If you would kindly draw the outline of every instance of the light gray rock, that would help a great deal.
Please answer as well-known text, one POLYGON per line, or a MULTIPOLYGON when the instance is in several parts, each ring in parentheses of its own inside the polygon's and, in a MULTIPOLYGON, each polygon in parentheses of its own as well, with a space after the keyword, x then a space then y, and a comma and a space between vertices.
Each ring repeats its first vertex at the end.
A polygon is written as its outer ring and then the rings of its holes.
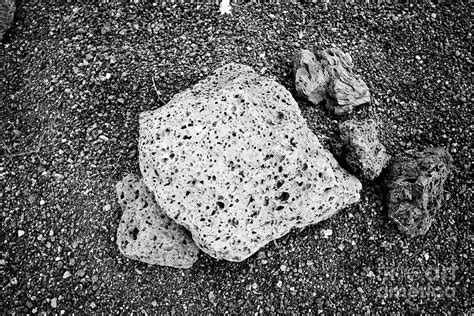
POLYGON ((328 94, 329 96, 326 103, 326 107, 337 115, 347 114, 352 112, 355 107, 366 103, 370 103, 370 92, 365 82, 358 75, 353 72, 353 64, 351 56, 347 53, 343 53, 340 49, 334 48, 330 48, 318 53, 318 56, 321 60, 322 66, 326 69, 330 76, 330 83, 328 87, 328 94))
POLYGON ((354 173, 367 179, 372 180, 380 175, 382 169, 388 165, 391 156, 387 154, 385 146, 378 140, 378 123, 373 120, 349 120, 339 124, 340 135, 342 143, 342 155, 346 162, 354 173))
POLYGON ((215 258, 241 262, 269 242, 286 234, 294 227, 304 227, 328 218, 344 207, 359 201, 360 182, 341 168, 332 155, 321 146, 317 138, 307 126, 296 102, 285 88, 273 80, 260 76, 248 66, 232 63, 216 70, 214 74, 193 87, 176 95, 164 107, 140 114, 139 158, 141 171, 146 185, 155 195, 157 202, 172 219, 189 230, 199 248, 215 258))
POLYGON ((388 192, 387 198, 388 204, 388 215, 397 224, 400 231, 412 237, 416 236, 423 235, 428 231, 432 224, 434 216, 441 206, 444 199, 444 184, 452 168, 452 158, 446 149, 442 148, 428 148, 422 152, 410 151, 406 153, 404 157, 397 159, 394 163, 389 166, 387 175, 385 182, 388 192))
POLYGON ((327 98, 326 93, 329 83, 329 74, 324 70, 322 65, 320 62, 312 52, 308 50, 300 50, 295 55, 293 59, 293 68, 295 84, 297 95, 306 99, 310 102, 316 105, 323 101, 327 98))
POLYGON ((13 0, 0 0, 0 40, 4 38, 3 37, 6 32, 11 26, 13 22, 15 10, 16 10, 15 1, 13 0))
POLYGON ((356 106, 366 103, 370 103, 370 92, 367 86, 360 76, 353 72, 353 64, 351 56, 336 48, 330 48, 322 51, 318 51, 315 56, 311 51, 306 50, 302 50, 296 53, 293 60, 293 69, 295 77, 295 87, 298 95, 306 99, 317 106, 321 101, 326 100, 326 107, 337 115, 350 114, 356 106))
POLYGON ((141 179, 134 175, 127 175, 123 180, 117 183, 116 187, 119 203, 124 211, 117 232, 117 242, 120 252, 125 256, 129 258, 150 264, 154 264, 179 268, 190 268, 197 259, 199 250, 192 240, 189 232, 169 218, 157 204, 153 195, 146 187, 141 179))

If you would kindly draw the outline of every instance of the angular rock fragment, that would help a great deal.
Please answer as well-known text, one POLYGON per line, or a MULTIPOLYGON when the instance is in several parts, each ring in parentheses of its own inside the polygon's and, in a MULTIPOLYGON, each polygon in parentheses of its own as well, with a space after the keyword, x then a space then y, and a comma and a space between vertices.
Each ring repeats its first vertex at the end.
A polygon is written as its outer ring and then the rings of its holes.
POLYGON ((304 227, 328 218, 342 208, 359 200, 360 182, 341 168, 329 152, 322 148, 317 138, 308 128, 296 102, 285 88, 273 80, 259 76, 254 70, 247 66, 232 63, 216 70, 214 74, 193 87, 174 96, 168 104, 156 110, 140 114, 140 129, 139 148, 140 168, 147 187, 154 192, 157 202, 172 219, 189 230, 199 248, 215 258, 241 262, 269 242, 286 234, 294 227, 304 227))
POLYGON ((405 156, 399 159, 389 166, 387 176, 385 181, 388 191, 387 199, 388 201, 388 216, 395 221, 398 226, 399 230, 412 237, 425 234, 431 226, 433 220, 433 216, 440 207, 444 198, 444 184, 449 174, 452 167, 452 158, 446 149, 442 148, 429 148, 421 152, 409 151, 405 156))
POLYGON ((127 175, 123 180, 117 183, 116 187, 119 203, 124 211, 117 232, 117 242, 120 252, 125 256, 129 258, 150 264, 154 264, 179 268, 190 268, 197 259, 199 250, 193 242, 189 233, 182 227, 178 225, 167 216, 157 204, 152 193, 146 187, 141 179, 133 175, 127 175))
POLYGON ((16 9, 15 2, 14 0, 0 0, 0 40, 4 38, 3 37, 6 32, 11 26, 13 22, 14 14, 16 9))
POLYGON ((299 95, 316 105, 326 99, 326 107, 337 115, 348 114, 352 112, 354 107, 370 102, 370 92, 364 81, 357 75, 352 72, 353 64, 351 56, 336 48, 331 48, 317 52, 316 55, 307 50, 302 50, 296 53, 293 62, 296 90, 299 95))
POLYGON ((293 68, 296 91, 299 96, 305 98, 310 102, 316 105, 326 99, 326 93, 329 83, 329 76, 326 70, 326 73, 321 63, 311 51, 307 50, 300 50, 295 55, 293 59, 293 68))
POLYGON ((338 49, 327 49, 317 54, 321 59, 321 61, 323 66, 328 72, 330 76, 330 83, 328 89, 328 93, 329 97, 326 104, 329 110, 334 111, 334 113, 338 115, 351 113, 354 107, 370 102, 370 92, 365 82, 357 75, 352 72, 353 64, 352 59, 349 54, 345 53, 338 49))
POLYGON ((367 179, 372 180, 381 174, 382 168, 386 167, 390 159, 385 147, 378 139, 378 125, 376 121, 372 120, 351 120, 343 122, 339 125, 340 135, 343 147, 343 157, 346 162, 354 173, 367 179))

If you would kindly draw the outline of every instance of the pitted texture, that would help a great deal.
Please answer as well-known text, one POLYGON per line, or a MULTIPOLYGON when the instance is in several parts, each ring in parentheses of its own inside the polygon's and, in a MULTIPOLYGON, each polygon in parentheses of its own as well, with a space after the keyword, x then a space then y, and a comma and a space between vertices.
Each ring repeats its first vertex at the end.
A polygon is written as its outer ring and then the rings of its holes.
POLYGON ((399 230, 410 236, 424 235, 428 230, 432 223, 434 215, 441 205, 444 198, 444 184, 452 167, 452 158, 446 149, 442 148, 429 148, 420 153, 420 152, 409 151, 404 158, 399 159, 389 167, 387 177, 385 181, 388 191, 388 215, 395 221, 398 226, 399 230))
POLYGON ((372 120, 364 120, 360 121, 354 120, 350 120, 344 122, 339 125, 340 134, 343 147, 343 157, 354 173, 367 179, 372 180, 381 174, 382 169, 386 167, 389 162, 390 157, 387 153, 384 145, 378 140, 378 125, 376 121, 372 120))
POLYGON ((125 256, 129 258, 151 264, 155 264, 180 268, 190 268, 197 259, 199 250, 193 242, 189 233, 182 227, 178 225, 167 216, 157 204, 152 193, 146 187, 141 179, 133 175, 127 175, 123 180, 117 183, 116 187, 119 203, 124 211, 117 232, 117 242, 120 252, 125 256))
POLYGON ((241 262, 269 242, 286 234, 292 227, 302 227, 316 223, 331 216, 338 210, 359 200, 360 182, 341 168, 329 152, 323 149, 316 137, 308 128, 296 102, 285 88, 274 81, 260 76, 248 66, 231 63, 217 70, 214 74, 193 87, 173 97, 169 103, 159 109, 142 113, 140 119, 139 155, 141 172, 148 188, 153 191, 158 203, 173 220, 190 230, 196 244, 204 251, 215 258, 241 262))
POLYGON ((322 51, 318 51, 315 56, 311 51, 306 50, 302 50, 296 53, 293 62, 296 90, 299 95, 316 105, 323 100, 326 100, 326 107, 331 111, 338 115, 347 114, 352 112, 354 107, 370 102, 370 93, 367 86, 360 76, 353 73, 353 64, 351 56, 336 48, 330 48, 322 51))
POLYGON ((11 27, 14 17, 15 9, 16 9, 14 0, 0 0, 0 40, 4 38, 3 37, 7 30, 11 27))

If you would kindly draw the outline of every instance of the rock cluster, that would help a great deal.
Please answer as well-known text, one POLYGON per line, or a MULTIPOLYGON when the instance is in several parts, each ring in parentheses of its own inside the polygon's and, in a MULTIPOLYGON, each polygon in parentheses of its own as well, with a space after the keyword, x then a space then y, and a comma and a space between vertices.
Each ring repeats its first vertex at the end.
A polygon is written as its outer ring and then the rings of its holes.
POLYGON ((233 63, 220 68, 211 76, 189 89, 176 95, 164 107, 140 114, 139 161, 144 184, 154 194, 154 201, 170 219, 189 230, 196 245, 212 257, 241 262, 269 242, 286 234, 293 228, 314 224, 331 216, 342 208, 359 200, 360 182, 341 168, 331 154, 322 147, 316 137, 307 126, 296 102, 285 88, 273 80, 260 76, 248 66, 233 63))
POLYGON ((403 157, 395 161, 388 169, 388 173, 385 182, 388 192, 387 196, 389 217, 395 221, 401 231, 412 237, 425 234, 431 226, 433 220, 433 216, 440 207, 443 200, 444 184, 452 167, 452 158, 446 149, 442 148, 430 148, 420 152, 410 151, 403 157))
POLYGON ((349 120, 339 124, 340 135, 342 143, 342 154, 345 161, 354 173, 369 180, 372 180, 380 175, 382 169, 386 167, 389 162, 390 158, 384 146, 378 139, 378 123, 374 120, 369 119, 367 120, 349 120))
POLYGON ((16 9, 15 2, 14 0, 0 0, 0 40, 2 39, 6 32, 11 26, 13 22, 14 14, 16 9))
POLYGON ((142 261, 146 263, 183 268, 189 268, 197 259, 198 250, 187 231, 169 218, 157 204, 152 194, 139 177, 132 175, 127 175, 123 180, 117 183, 116 188, 119 203, 124 211, 117 232, 117 242, 120 252, 129 258, 142 261))
POLYGON ((337 115, 348 114, 352 112, 354 107, 358 106, 365 103, 370 103, 370 93, 368 88, 364 81, 357 75, 352 72, 353 64, 351 56, 336 48, 328 48, 315 54, 308 50, 302 50, 296 53, 293 60, 293 68, 295 79, 295 86, 298 95, 306 99, 317 106, 321 101, 326 100, 326 107, 337 115))

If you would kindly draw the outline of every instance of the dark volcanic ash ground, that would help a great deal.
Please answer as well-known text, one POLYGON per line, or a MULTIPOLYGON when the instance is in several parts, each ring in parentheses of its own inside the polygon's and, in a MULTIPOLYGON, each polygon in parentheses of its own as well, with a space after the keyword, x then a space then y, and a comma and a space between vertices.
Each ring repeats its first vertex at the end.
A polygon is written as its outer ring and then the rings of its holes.
MULTIPOLYGON (((231 313, 348 312, 472 312, 470 271, 472 251, 472 77, 472 4, 428 5, 328 6, 327 12, 314 5, 234 5, 232 16, 219 14, 218 5, 168 5, 164 7, 140 4, 60 5, 21 1, 13 26, 0 46, 1 153, 0 160, 1 198, 1 311, 6 313, 119 312, 231 313), (372 90, 372 104, 361 107, 352 117, 381 119, 381 140, 394 158, 406 150, 437 146, 448 147, 456 166, 445 186, 446 199, 427 235, 411 239, 399 233, 395 225, 388 220, 382 199, 380 182, 365 182, 361 202, 326 221, 300 231, 295 231, 268 245, 243 263, 219 261, 202 254, 192 269, 184 270, 148 265, 127 259, 118 253, 115 236, 121 212, 114 191, 115 183, 129 172, 138 173, 138 113, 164 105, 175 93, 191 86, 227 62, 242 62, 275 79, 293 92, 290 57, 299 48, 326 48, 334 44, 352 55, 356 68, 372 90)), ((304 117, 326 147, 342 119, 330 115, 323 109, 299 100, 304 117)))

